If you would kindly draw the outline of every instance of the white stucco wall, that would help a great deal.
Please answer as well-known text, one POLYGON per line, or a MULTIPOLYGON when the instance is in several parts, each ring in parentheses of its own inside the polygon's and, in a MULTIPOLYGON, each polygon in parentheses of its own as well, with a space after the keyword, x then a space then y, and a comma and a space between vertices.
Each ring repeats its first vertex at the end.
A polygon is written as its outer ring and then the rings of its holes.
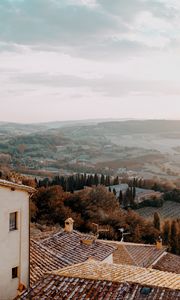
POLYGON ((29 196, 27 192, 19 190, 12 191, 10 188, 2 187, 0 185, 0 300, 11 300, 17 296, 17 289, 20 282, 26 286, 28 285, 29 267, 29 196), (18 229, 13 231, 9 231, 9 214, 13 212, 18 212, 18 229), (18 266, 19 270, 18 278, 12 279, 12 268, 18 266))

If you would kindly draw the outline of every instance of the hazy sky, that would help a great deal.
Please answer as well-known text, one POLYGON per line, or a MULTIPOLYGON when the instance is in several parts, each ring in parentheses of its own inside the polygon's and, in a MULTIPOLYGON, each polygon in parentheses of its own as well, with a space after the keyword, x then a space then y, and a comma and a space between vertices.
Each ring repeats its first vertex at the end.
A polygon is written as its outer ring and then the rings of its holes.
POLYGON ((101 118, 165 118, 180 119, 180 0, 0 0, 0 121, 31 122, 42 122, 42 121, 101 118))

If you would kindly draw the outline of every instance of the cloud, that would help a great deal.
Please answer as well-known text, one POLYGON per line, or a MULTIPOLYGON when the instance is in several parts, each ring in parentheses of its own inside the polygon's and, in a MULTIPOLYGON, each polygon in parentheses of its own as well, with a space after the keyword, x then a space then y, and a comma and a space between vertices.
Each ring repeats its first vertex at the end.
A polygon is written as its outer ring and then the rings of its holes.
POLYGON ((143 111, 146 116, 152 116, 157 101, 157 110, 162 111, 162 103, 166 101, 166 116, 170 112, 172 116, 177 115, 177 99, 180 93, 179 85, 180 69, 179 49, 180 45, 180 6, 179 1, 173 0, 76 0, 0 0, 0 72, 1 90, 0 94, 3 104, 1 105, 0 118, 15 118, 21 120, 38 120, 44 112, 46 120, 64 118, 64 119, 90 117, 96 116, 103 117, 122 117, 143 116, 143 111))
POLYGON ((92 36, 96 33, 103 34, 103 32, 110 30, 117 26, 111 16, 106 15, 100 10, 92 10, 90 3, 93 1, 78 1, 85 4, 80 6, 77 1, 59 0, 49 0, 13 1, 7 0, 0 3, 0 18, 1 22, 0 31, 0 36, 1 40, 9 41, 19 43, 41 43, 66 44, 74 44, 87 38, 88 41, 88 36, 92 36))
POLYGON ((4 42, 17 44, 39 46, 48 49, 50 47, 63 48, 61 50, 72 55, 88 57, 92 59, 110 58, 109 53, 112 53, 111 58, 120 56, 126 53, 132 54, 133 52, 138 53, 154 48, 160 49, 165 47, 169 47, 172 43, 176 44, 178 39, 180 41, 178 19, 180 12, 178 9, 178 2, 172 0, 169 2, 158 0, 127 0, 125 1, 93 0, 1 0, 0 5, 0 40, 4 42))

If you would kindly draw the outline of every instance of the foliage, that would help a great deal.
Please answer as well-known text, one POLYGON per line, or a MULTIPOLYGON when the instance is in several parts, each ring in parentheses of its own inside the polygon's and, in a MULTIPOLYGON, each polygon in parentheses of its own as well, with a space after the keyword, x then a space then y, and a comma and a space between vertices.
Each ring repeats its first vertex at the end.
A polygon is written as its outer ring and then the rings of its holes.
MULTIPOLYGON (((51 180, 48 178, 42 179, 44 180, 39 180, 38 185, 39 187, 44 186, 44 187, 56 185, 60 185, 63 189, 65 191, 69 192, 73 192, 79 190, 84 189, 85 186, 90 187, 94 185, 96 186, 103 183, 103 185, 108 186, 111 184, 111 180, 110 176, 102 174, 101 175, 95 174, 97 173, 88 175, 85 173, 81 174, 77 174, 69 176, 56 176, 51 180)), ((116 179, 117 180, 118 176, 116 179)))
POLYGON ((138 241, 147 243, 151 243, 155 242, 156 238, 159 234, 159 231, 154 228, 152 222, 147 221, 131 210, 125 211, 120 208, 119 202, 115 195, 102 185, 98 185, 73 193, 63 191, 62 187, 58 186, 40 187, 35 195, 34 195, 32 200, 37 210, 35 214, 34 220, 38 222, 51 224, 56 223, 63 225, 66 218, 71 216, 75 221, 75 228, 85 232, 93 230, 93 222, 104 228, 108 228, 108 233, 102 234, 101 237, 105 237, 109 239, 121 240, 121 235, 118 229, 123 227, 130 234, 126 236, 126 240, 131 241, 138 241))
POLYGON ((158 213, 156 211, 154 214, 154 218, 153 223, 155 228, 160 231, 160 217, 158 213))
POLYGON ((166 201, 172 201, 180 203, 180 190, 176 189, 173 189, 173 190, 166 193, 165 192, 164 199, 166 201))

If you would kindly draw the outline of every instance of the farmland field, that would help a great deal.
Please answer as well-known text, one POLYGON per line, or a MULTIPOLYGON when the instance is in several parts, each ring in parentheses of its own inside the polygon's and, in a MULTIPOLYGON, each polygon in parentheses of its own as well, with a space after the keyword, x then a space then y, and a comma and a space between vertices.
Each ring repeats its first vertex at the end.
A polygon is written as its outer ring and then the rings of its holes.
POLYGON ((143 217, 147 219, 153 219, 153 216, 155 212, 158 212, 161 218, 164 219, 173 219, 180 218, 180 203, 173 202, 169 201, 165 201, 163 207, 147 207, 141 208, 135 211, 138 213, 143 217))

